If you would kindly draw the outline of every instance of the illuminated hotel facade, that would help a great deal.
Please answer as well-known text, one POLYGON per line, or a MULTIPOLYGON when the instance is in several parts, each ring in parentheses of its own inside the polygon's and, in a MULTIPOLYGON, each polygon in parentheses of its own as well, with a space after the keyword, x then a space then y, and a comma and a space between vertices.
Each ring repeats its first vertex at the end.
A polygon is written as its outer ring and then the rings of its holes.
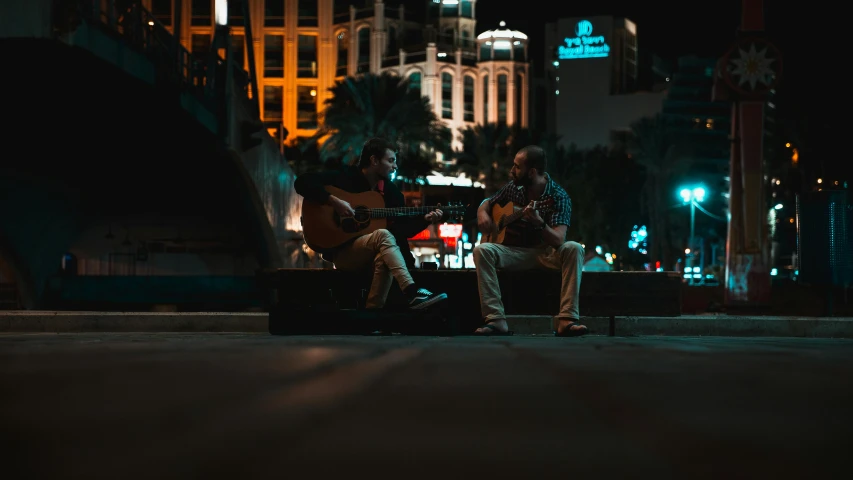
POLYGON ((546 129, 561 136, 563 145, 575 144, 579 148, 591 148, 599 145, 608 146, 623 142, 630 132, 630 124, 634 121, 660 112, 665 93, 661 91, 642 91, 638 82, 642 66, 638 52, 638 26, 628 19, 608 16, 594 16, 578 18, 562 18, 546 25, 545 40, 546 111, 546 129))
MULTIPOLYGON (((503 27, 476 35, 476 0, 425 0, 413 9, 413 2, 317 0, 229 0, 227 4, 231 43, 236 61, 248 69, 247 47, 254 55, 262 119, 272 131, 280 123, 289 133, 286 142, 313 135, 319 127, 319 115, 336 81, 367 73, 394 72, 407 79, 429 99, 435 113, 454 133, 454 145, 458 148, 458 133, 466 127, 487 123, 503 123, 527 127, 529 78, 527 35, 503 27), (247 41, 243 1, 248 6, 252 38, 247 41)), ((144 4, 164 26, 177 35, 184 46, 201 59, 210 52, 215 25, 216 6, 227 3, 222 0, 143 0, 144 4)))

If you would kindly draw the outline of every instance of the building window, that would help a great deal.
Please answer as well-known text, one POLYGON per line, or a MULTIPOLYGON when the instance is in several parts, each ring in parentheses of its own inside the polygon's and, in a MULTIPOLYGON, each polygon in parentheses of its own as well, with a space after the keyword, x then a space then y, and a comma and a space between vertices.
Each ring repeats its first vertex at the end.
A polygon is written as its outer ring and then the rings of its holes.
POLYGON ((455 46, 455 37, 453 28, 446 28, 440 36, 439 40, 439 44, 455 46))
POLYGON ((474 96, 475 92, 474 85, 474 78, 470 76, 464 76, 464 122, 474 122, 474 96))
POLYGON ((285 23, 285 13, 284 0, 264 0, 264 26, 273 27, 284 27, 285 23))
POLYGON ((513 42, 513 60, 519 62, 526 62, 525 54, 525 50, 524 46, 521 42, 517 40, 513 42))
POLYGON ((237 65, 242 69, 244 68, 245 64, 245 48, 244 35, 231 34, 231 47, 233 55, 234 55, 233 62, 237 65))
POLYGON ((421 95, 421 72, 414 72, 408 77, 409 83, 408 89, 417 92, 420 97, 421 95))
POLYGON ((172 26, 172 0, 151 0, 151 14, 164 26, 172 26))
POLYGON ((284 75, 284 35, 264 35, 264 77, 271 78, 282 78, 284 75))
POLYGON ((480 61, 487 61, 491 60, 492 52, 491 42, 487 42, 480 45, 480 61))
POLYGON ((343 30, 338 33, 336 37, 337 49, 337 61, 336 76, 347 76, 348 72, 349 40, 349 35, 347 31, 343 30))
POLYGON ((506 123, 507 119, 507 75, 498 75, 498 123, 506 123))
POLYGON ((298 35, 298 67, 297 78, 317 78, 317 37, 312 35, 298 35))
POLYGON ((388 30, 388 42, 387 55, 392 56, 397 56, 399 53, 398 48, 397 35, 397 31, 395 27, 391 26, 388 30))
POLYGON ((212 23, 212 6, 213 0, 191 0, 191 26, 210 26, 212 23))
POLYGON ((358 62, 357 73, 365 73, 369 71, 370 53, 370 29, 366 27, 359 30, 357 38, 358 42, 358 62))
POLYGON ((494 53, 493 59, 506 61, 511 60, 511 55, 512 47, 511 43, 507 40, 498 40, 493 43, 494 53))
POLYGON ((349 22, 350 18, 350 1, 334 0, 333 3, 333 24, 340 24, 344 23, 349 22))
POLYGON ((264 85, 264 121, 281 121, 283 117, 283 86, 268 85, 264 85))
POLYGON ((315 129, 318 127, 317 116, 317 105, 316 96, 317 94, 316 87, 310 86, 297 86, 297 93, 298 100, 297 109, 297 129, 315 129))
POLYGON ((206 62, 207 58, 209 55, 211 47, 211 36, 208 34, 191 34, 191 52, 196 62, 206 62))
POLYGON ((441 96, 442 106, 442 119, 452 119, 453 115, 452 107, 453 77, 450 73, 443 73, 441 77, 442 81, 442 92, 441 96))
POLYGON ((243 2, 249 0, 227 0, 228 18, 228 22, 229 26, 234 27, 241 27, 245 25, 244 18, 244 7, 243 2))
POLYGON ((489 121, 489 76, 484 74, 483 79, 482 91, 483 101, 483 124, 487 124, 489 121))
POLYGON ((318 0, 298 0, 298 26, 303 27, 314 27, 318 26, 318 0))
POLYGON ((472 2, 469 0, 462 0, 458 3, 460 3, 460 16, 464 18, 473 18, 473 11, 472 2))
POLYGON ((523 124, 522 120, 523 108, 523 94, 524 90, 523 76, 517 73, 515 83, 515 99, 514 114, 515 124, 519 126, 523 124))
POLYGON ((472 44, 471 36, 468 30, 462 30, 461 33, 461 46, 464 48, 469 48, 472 44))

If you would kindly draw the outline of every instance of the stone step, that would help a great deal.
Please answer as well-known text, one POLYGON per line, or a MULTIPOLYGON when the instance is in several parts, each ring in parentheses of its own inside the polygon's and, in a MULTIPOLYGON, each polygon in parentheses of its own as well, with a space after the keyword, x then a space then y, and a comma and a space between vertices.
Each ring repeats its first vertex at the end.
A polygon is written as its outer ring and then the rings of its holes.
MULTIPOLYGON (((15 311, 0 311, 0 332, 8 333, 141 332, 234 332, 269 333, 269 315, 265 312, 79 312, 63 311, 15 311)), ((716 336, 853 338, 853 317, 795 317, 732 315, 723 314, 670 317, 614 317, 615 336, 716 336)), ((514 315, 507 318, 511 329, 518 335, 549 335, 553 334, 552 317, 543 315, 514 315)), ((582 322, 589 327, 591 335, 610 335, 610 321, 609 317, 582 317, 582 322)))

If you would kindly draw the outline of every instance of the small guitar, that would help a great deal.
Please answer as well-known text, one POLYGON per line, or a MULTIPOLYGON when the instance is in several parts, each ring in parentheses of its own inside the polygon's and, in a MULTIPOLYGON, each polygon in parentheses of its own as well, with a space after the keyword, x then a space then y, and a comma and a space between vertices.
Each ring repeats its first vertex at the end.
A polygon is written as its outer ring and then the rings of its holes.
POLYGON ((350 203, 355 213, 353 217, 341 218, 332 206, 319 204, 315 202, 303 201, 301 218, 304 241, 312 250, 323 253, 333 250, 354 238, 369 234, 379 229, 387 228, 387 218, 422 216, 438 208, 447 216, 459 216, 465 213, 467 206, 459 205, 385 208, 384 198, 379 192, 371 191, 359 193, 351 193, 335 187, 328 186, 324 188, 331 194, 350 203))
MULTIPOLYGON (((481 239, 481 243, 495 243, 514 246, 530 246, 537 242, 538 238, 531 239, 529 228, 525 228, 523 224, 515 223, 522 218, 524 208, 516 207, 512 202, 508 202, 503 206, 496 204, 492 207, 491 215, 495 225, 495 232, 484 233, 481 239)), ((552 208, 554 203, 554 198, 548 197, 542 200, 531 201, 529 205, 535 210, 540 210, 540 215, 552 208)))

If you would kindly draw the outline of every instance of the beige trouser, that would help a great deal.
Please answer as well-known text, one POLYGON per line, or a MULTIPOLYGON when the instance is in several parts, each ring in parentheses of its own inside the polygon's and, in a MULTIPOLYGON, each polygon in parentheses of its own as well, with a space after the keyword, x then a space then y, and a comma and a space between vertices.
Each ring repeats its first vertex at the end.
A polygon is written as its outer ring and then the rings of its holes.
POLYGON ((343 271, 363 271, 372 265, 374 273, 365 308, 380 308, 384 307, 393 280, 396 279, 402 291, 415 282, 409 272, 399 247, 393 235, 386 229, 379 229, 370 234, 359 237, 349 246, 335 253, 334 258, 335 267, 343 271))
POLYGON ((537 248, 512 247, 491 243, 483 243, 476 246, 472 252, 477 273, 482 317, 488 322, 506 318, 496 269, 499 268, 510 271, 537 269, 561 270, 562 284, 561 289, 560 310, 557 316, 561 318, 579 319, 579 292, 583 266, 584 248, 577 242, 569 241, 562 244, 558 249, 548 246, 537 248))

